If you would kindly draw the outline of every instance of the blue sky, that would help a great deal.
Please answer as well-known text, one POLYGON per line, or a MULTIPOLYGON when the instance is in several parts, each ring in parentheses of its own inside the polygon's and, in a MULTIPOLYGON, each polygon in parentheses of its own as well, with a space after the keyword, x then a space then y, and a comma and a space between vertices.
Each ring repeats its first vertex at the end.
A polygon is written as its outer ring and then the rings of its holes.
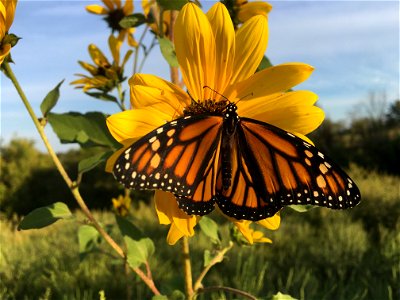
MULTIPOLYGON (((369 92, 386 93, 388 102, 399 98, 399 1, 271 1, 273 9, 269 16, 270 36, 267 54, 273 64, 289 62, 305 62, 315 67, 315 71, 309 80, 297 87, 297 89, 308 89, 317 93, 320 99, 318 103, 325 111, 327 116, 335 120, 347 120, 350 111, 358 110, 366 100, 369 92)), ((101 3, 99 1, 29 1, 19 0, 14 23, 10 31, 23 38, 13 50, 12 55, 16 63, 13 68, 34 108, 38 113, 41 100, 60 80, 65 79, 60 100, 54 112, 77 111, 82 112, 95 110, 110 114, 119 111, 112 103, 96 101, 68 84, 76 78, 75 73, 83 73, 76 60, 90 61, 86 47, 92 42, 97 45, 109 56, 106 42, 109 32, 101 17, 87 13, 84 8, 87 4, 101 3)), ((5 144, 14 136, 33 138, 39 149, 44 149, 32 122, 8 79, 1 75, 1 138, 5 144)), ((144 67, 143 72, 155 74, 168 79, 168 66, 156 48, 144 67)), ((70 148, 60 144, 50 128, 46 128, 52 142, 58 152, 70 148)), ((208 1, 201 1, 206 9, 214 2, 208 1)), ((140 7, 140 2, 135 0, 135 7, 140 7)))

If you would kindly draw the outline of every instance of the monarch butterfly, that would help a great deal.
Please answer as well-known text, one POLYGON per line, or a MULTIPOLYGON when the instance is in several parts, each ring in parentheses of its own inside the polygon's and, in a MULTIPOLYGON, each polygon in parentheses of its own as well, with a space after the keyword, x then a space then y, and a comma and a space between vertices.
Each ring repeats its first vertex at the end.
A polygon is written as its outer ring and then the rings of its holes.
POLYGON ((317 205, 335 209, 351 208, 360 202, 360 192, 349 176, 332 161, 312 145, 300 138, 275 126, 254 119, 238 117, 236 104, 228 101, 208 100, 200 104, 193 100, 191 105, 184 112, 184 116, 157 128, 128 147, 117 159, 113 169, 114 177, 127 188, 142 189, 157 189, 174 193, 177 199, 179 207, 189 215, 204 215, 210 213, 216 204, 224 214, 236 219, 259 220, 272 216, 284 206, 295 204, 306 204, 317 205))

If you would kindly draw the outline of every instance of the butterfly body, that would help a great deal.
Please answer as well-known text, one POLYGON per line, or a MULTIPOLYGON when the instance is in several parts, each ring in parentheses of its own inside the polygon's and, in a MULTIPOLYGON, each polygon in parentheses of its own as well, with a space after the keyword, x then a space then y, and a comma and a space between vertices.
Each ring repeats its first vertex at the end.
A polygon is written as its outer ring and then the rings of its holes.
POLYGON ((290 133, 269 124, 248 118, 240 118, 236 112, 237 106, 227 101, 215 107, 210 102, 203 105, 197 103, 187 111, 185 116, 167 123, 151 132, 133 144, 120 155, 114 167, 114 175, 126 188, 143 189, 160 189, 175 194, 180 208, 189 214, 202 215, 207 214, 214 209, 215 203, 227 215, 237 219, 258 220, 272 216, 283 207, 292 204, 311 204, 337 209, 342 209, 355 206, 360 200, 359 190, 346 173, 312 145, 290 133))

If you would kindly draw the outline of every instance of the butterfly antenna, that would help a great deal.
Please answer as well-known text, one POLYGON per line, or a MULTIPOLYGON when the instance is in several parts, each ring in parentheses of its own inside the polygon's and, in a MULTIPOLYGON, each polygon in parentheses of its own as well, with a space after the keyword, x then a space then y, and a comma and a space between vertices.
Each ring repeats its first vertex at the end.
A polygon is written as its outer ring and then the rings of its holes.
POLYGON ((228 98, 218 92, 210 87, 206 85, 202 87, 204 88, 202 89, 208 88, 212 91, 218 95, 222 97, 227 101, 230 102, 228 98))
POLYGON ((253 92, 252 92, 248 94, 239 99, 235 102, 234 103, 236 104, 240 101, 246 98, 246 97, 253 96, 253 92))

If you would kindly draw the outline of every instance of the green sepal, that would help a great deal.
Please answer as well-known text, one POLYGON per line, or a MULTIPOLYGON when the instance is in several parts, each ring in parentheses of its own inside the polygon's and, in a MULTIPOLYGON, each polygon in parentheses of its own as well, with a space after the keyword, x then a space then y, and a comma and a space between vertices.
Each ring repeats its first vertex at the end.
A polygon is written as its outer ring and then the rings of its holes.
POLYGON ((257 72, 258 72, 265 69, 273 66, 269 59, 264 55, 256 71, 257 72))
POLYGON ((174 1, 168 0, 157 0, 158 5, 164 10, 181 10, 184 5, 190 1, 187 0, 172 0, 174 1))
POLYGON ((118 101, 116 97, 106 93, 98 92, 85 92, 87 95, 95 98, 101 100, 106 101, 115 102, 117 103, 118 101))
POLYGON ((116 215, 116 221, 122 235, 124 239, 127 249, 127 261, 129 265, 133 268, 135 268, 146 262, 151 255, 155 252, 155 247, 153 241, 149 238, 144 236, 138 228, 127 219, 116 215))
POLYGON ((170 66, 174 67, 178 67, 179 65, 173 43, 167 38, 162 37, 158 37, 158 40, 160 47, 161 52, 163 56, 170 66))
POLYGON ((210 218, 203 216, 199 222, 199 225, 202 232, 207 236, 215 243, 219 244, 221 243, 218 226, 217 223, 210 218))
POLYGON ((16 35, 11 33, 12 34, 6 34, 2 41, 3 46, 4 45, 7 44, 10 44, 12 48, 13 47, 18 43, 18 42, 21 38, 17 36, 16 35))
POLYGON ((147 22, 147 20, 145 16, 143 14, 139 13, 135 13, 135 14, 130 15, 123 18, 121 20, 119 23, 119 24, 122 28, 126 29, 134 27, 137 27, 147 22))
POLYGON ((101 146, 116 149, 120 148, 120 144, 110 134, 106 125, 106 117, 103 113, 97 112, 89 112, 85 114, 74 112, 62 113, 64 114, 48 113, 47 118, 53 129, 62 143, 79 143, 82 147, 101 146))
POLYGON ((43 117, 47 117, 46 116, 56 104, 59 98, 60 94, 60 93, 59 89, 62 84, 64 81, 63 79, 62 81, 58 83, 54 89, 53 89, 46 95, 41 104, 40 107, 43 117))
POLYGON ((72 214, 69 209, 67 205, 61 202, 58 202, 53 204, 35 209, 23 218, 18 227, 18 230, 39 229, 48 226, 61 219, 67 219, 72 218, 72 214))

